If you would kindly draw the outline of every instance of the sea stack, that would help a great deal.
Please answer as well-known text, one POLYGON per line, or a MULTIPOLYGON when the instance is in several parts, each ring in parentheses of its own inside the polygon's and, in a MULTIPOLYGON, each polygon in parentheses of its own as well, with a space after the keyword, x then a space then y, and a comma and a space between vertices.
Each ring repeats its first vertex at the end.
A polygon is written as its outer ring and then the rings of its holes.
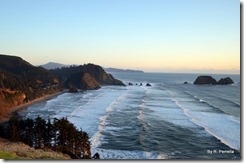
POLYGON ((195 79, 194 84, 199 85, 208 84, 212 84, 213 85, 217 84, 217 81, 211 76, 198 76, 196 80, 195 79))
POLYGON ((229 77, 225 77, 227 78, 222 78, 216 83, 219 85, 224 85, 233 84, 234 83, 232 79, 229 77))
POLYGON ((146 86, 151 86, 151 84, 149 83, 147 83, 146 86))
POLYGON ((225 85, 232 84, 234 83, 232 79, 230 77, 222 78, 217 82, 212 76, 198 76, 196 80, 195 79, 194 84, 199 85, 207 84, 218 85, 225 85))

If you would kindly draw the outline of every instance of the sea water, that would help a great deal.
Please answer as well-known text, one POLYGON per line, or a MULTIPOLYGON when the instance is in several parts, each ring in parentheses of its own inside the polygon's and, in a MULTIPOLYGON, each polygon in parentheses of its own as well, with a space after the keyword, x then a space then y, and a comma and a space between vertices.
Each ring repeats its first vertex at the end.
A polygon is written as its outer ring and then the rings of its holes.
POLYGON ((196 74, 178 74, 156 73, 114 73, 113 76, 121 80, 128 85, 129 81, 134 84, 130 86, 104 86, 98 90, 92 90, 75 93, 65 93, 53 99, 31 106, 21 113, 22 117, 34 118, 38 116, 45 118, 58 118, 67 117, 70 122, 74 123, 77 128, 81 128, 88 133, 91 143, 91 150, 92 154, 99 153, 101 159, 240 159, 240 75, 211 75, 216 79, 229 76, 234 80, 235 84, 229 85, 196 85, 192 84, 198 75, 196 74), (145 86, 148 82, 152 86, 145 86), (189 84, 183 84, 186 80, 189 84))

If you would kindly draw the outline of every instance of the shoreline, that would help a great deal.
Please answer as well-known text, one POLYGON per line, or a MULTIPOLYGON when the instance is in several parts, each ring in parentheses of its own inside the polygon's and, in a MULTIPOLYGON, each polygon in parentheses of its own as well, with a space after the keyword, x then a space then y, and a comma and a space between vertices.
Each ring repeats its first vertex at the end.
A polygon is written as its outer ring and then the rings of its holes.
POLYGON ((35 99, 34 100, 24 104, 11 108, 9 108, 10 112, 9 111, 9 115, 6 115, 8 116, 0 120, 0 123, 3 123, 9 120, 13 115, 14 114, 22 110, 35 104, 49 100, 54 98, 66 92, 67 91, 59 91, 61 92, 57 92, 52 94, 48 94, 42 97, 35 99))

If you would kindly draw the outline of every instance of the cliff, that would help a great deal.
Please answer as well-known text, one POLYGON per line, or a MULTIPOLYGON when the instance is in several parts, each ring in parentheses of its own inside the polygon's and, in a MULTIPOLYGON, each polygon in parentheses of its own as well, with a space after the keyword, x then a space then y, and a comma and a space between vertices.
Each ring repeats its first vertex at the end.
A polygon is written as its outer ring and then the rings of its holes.
POLYGON ((19 57, 13 56, 4 55, 0 55, 0 107, 1 105, 0 112, 0 119, 8 117, 11 112, 11 108, 15 107, 28 102, 32 101, 37 98, 39 98, 45 95, 54 93, 59 91, 63 88, 61 87, 60 82, 56 76, 47 70, 43 68, 34 66, 19 57))
POLYGON ((72 74, 72 75, 68 77, 64 84, 66 88, 72 89, 73 88, 77 88, 87 90, 99 89, 100 87, 99 83, 95 80, 93 76, 92 76, 88 73, 79 72, 79 73, 72 74))

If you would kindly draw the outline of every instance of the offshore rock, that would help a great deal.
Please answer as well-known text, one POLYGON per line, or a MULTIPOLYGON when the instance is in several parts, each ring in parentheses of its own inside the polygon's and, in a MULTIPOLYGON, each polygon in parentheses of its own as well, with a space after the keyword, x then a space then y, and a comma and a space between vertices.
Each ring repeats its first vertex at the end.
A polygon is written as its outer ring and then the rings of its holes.
POLYGON ((213 85, 217 84, 217 81, 211 76, 198 76, 196 80, 195 79, 194 84, 199 85, 208 84, 212 84, 213 85))
POLYGON ((222 78, 216 83, 219 85, 224 85, 233 84, 234 83, 232 79, 229 77, 225 77, 227 78, 222 78))
POLYGON ((146 86, 151 86, 151 84, 149 83, 147 83, 146 86))

